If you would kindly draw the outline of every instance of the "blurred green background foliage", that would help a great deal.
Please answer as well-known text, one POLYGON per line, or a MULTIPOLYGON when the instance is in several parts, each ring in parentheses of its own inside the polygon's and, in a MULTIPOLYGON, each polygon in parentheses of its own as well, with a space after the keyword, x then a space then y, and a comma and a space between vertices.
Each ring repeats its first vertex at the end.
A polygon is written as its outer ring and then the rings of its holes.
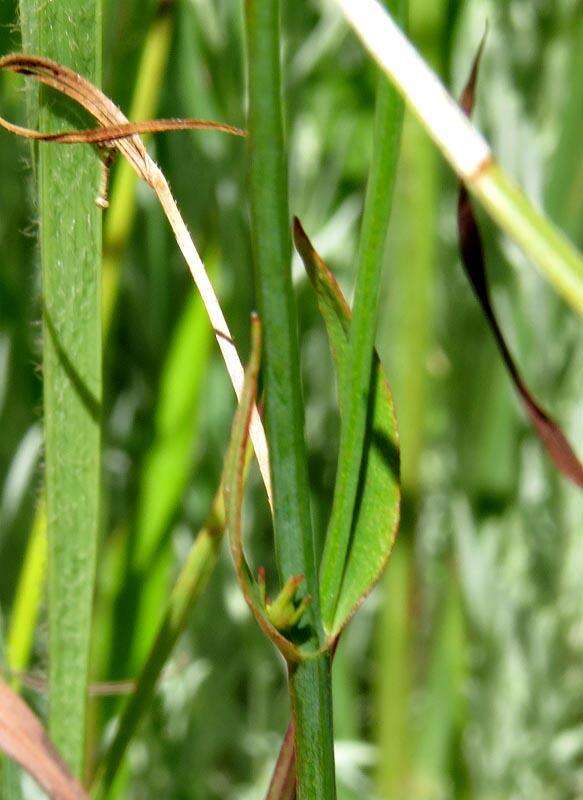
MULTIPOLYGON (((455 223, 456 181, 413 117, 407 115, 388 245, 377 344, 394 392, 402 442, 404 503, 400 536, 385 578, 344 636, 334 668, 339 797, 568 800, 583 796, 583 496, 554 473, 522 413, 459 264, 455 223)), ((119 288, 104 349, 104 492, 92 663, 95 682, 133 677, 149 645, 172 581, 207 513, 218 484, 235 401, 225 371, 175 242, 149 189, 138 184, 130 235, 121 252, 105 252, 119 272, 119 288)), ((583 243, 583 9, 579 0, 411 0, 410 37, 452 90, 459 93, 487 20, 489 32, 479 88, 476 119, 504 167, 580 247, 583 243)), ((284 671, 244 606, 226 552, 165 671, 153 707, 131 748, 118 796, 148 798, 262 798, 288 716, 284 671)), ((351 297, 358 228, 371 149, 375 70, 329 1, 284 2, 285 91, 291 206, 351 297)), ((38 255, 29 146, 3 133, 0 144, 0 607, 7 626, 42 482, 42 402, 38 255)), ((249 315, 254 306, 244 142, 205 131, 158 135, 148 146, 164 170, 213 277, 234 337, 246 357, 249 315)), ((535 393, 561 423, 580 453, 583 440, 583 331, 579 320, 552 292, 513 245, 482 217, 493 297, 509 341, 535 393)), ((155 116, 201 117, 245 125, 242 4, 233 0, 178 0, 164 4, 171 36, 155 116)), ((298 300, 312 495, 316 528, 323 536, 332 497, 338 434, 334 374, 313 293, 297 259, 294 271, 298 300)), ((160 17, 156 0, 104 0, 104 89, 126 112, 131 106, 146 38, 160 17)), ((270 519, 257 476, 253 475, 247 513, 255 564, 273 565, 270 519)), ((110 737, 120 698, 91 700, 91 747, 110 737)), ((22 81, 1 75, 1 114, 13 120, 24 119, 22 81)), ((15 1, 0 4, 0 53, 20 49, 15 1)), ((36 630, 29 672, 46 673, 46 623, 44 610, 36 630)), ((27 691, 27 697, 42 714, 44 694, 27 691)))

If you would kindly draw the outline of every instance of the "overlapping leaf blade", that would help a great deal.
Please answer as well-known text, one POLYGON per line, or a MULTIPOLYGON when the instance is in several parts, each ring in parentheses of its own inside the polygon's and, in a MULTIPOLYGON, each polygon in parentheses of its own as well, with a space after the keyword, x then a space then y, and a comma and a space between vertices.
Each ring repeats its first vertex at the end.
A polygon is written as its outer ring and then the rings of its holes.
MULTIPOLYGON (((399 520, 400 498, 399 473, 399 443, 391 393, 378 358, 375 352, 371 379, 372 383, 371 400, 369 405, 364 453, 350 543, 346 558, 342 584, 333 624, 327 632, 333 638, 339 633, 378 580, 387 561, 394 543, 399 520)), ((295 243, 316 292, 320 311, 325 323, 332 353, 340 377, 345 364, 350 326, 350 310, 333 275, 314 249, 299 222, 296 218, 294 226, 295 243)), ((340 412, 342 415, 342 400, 340 392, 340 412)))

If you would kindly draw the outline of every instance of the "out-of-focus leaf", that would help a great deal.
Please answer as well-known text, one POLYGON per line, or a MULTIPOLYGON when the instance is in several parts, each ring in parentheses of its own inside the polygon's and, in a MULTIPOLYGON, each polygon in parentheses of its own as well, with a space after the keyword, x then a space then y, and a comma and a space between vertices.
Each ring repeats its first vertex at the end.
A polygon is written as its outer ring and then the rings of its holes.
MULTIPOLYGON (((460 184, 457 216, 461 255, 465 271, 495 339, 509 374, 533 426, 551 459, 559 471, 576 485, 583 488, 583 467, 559 426, 536 401, 523 379, 509 350, 497 319, 491 302, 482 241, 481 236, 468 192, 464 185, 460 184)), ((474 106, 476 86, 480 62, 484 44, 483 39, 473 64, 470 76, 461 96, 460 104, 465 113, 470 116, 474 106)))
POLYGON ((41 723, 25 702, 4 683, 0 680, 0 749, 25 769, 39 784, 53 800, 89 800, 89 796, 80 784, 70 773, 49 739, 41 723))
POLYGON ((108 748, 96 777, 94 797, 105 798, 110 796, 111 789, 128 747, 139 723, 150 706, 156 685, 178 639, 184 631, 193 607, 206 587, 219 558, 225 522, 221 487, 219 489, 207 518, 194 543, 174 586, 163 617, 158 627, 156 636, 136 682, 135 689, 121 715, 116 733, 108 748))
MULTIPOLYGON (((336 637, 378 580, 390 554, 396 535, 399 519, 400 497, 399 474, 399 444, 391 394, 378 358, 375 353, 371 381, 372 379, 363 462, 349 548, 346 560, 341 590, 333 623, 328 633, 332 638, 336 637)), ((294 240, 316 292, 320 310, 326 326, 333 356, 340 374, 345 365, 350 325, 350 310, 333 275, 314 249, 304 231, 298 219, 294 223, 294 240)), ((342 398, 340 397, 340 413, 342 413, 342 398)))

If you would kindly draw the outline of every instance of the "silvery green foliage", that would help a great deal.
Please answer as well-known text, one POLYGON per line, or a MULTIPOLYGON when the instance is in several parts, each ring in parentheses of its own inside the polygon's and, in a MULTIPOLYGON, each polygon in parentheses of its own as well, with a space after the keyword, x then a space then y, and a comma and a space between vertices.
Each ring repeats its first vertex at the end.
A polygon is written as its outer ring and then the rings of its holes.
MULTIPOLYGON (((471 631, 469 719, 465 736, 466 755, 478 797, 567 800, 583 793, 583 728, 583 594, 581 590, 583 501, 580 493, 556 477, 524 424, 515 445, 516 488, 487 507, 476 496, 457 498, 452 517, 460 577, 471 631)), ((573 4, 567 2, 543 7, 516 0, 507 4, 481 4, 491 10, 490 57, 486 59, 482 83, 496 88, 480 94, 481 123, 487 130, 501 160, 540 203, 561 155, 557 151, 572 55, 565 46, 564 25, 573 24, 573 4)), ((499 243, 502 256, 516 268, 516 274, 495 288, 495 297, 520 359, 535 382, 536 390, 561 421, 577 448, 582 440, 581 413, 583 339, 580 326, 545 289, 514 248, 503 241, 499 243)), ((494 477, 510 455, 501 441, 497 458, 494 438, 489 468, 494 477)), ((580 241, 582 230, 569 232, 580 241)), ((495 255, 489 264, 496 275, 495 255)))
POLYGON ((581 627, 581 600, 575 603, 568 577, 570 566, 564 554, 577 549, 580 563, 583 551, 579 542, 564 540, 560 528, 546 512, 544 503, 526 500, 528 513, 509 512, 496 519, 476 524, 466 500, 457 501, 454 516, 460 572, 473 641, 471 652, 470 719, 466 733, 466 754, 481 797, 565 798, 579 796, 583 788, 583 770, 579 761, 583 742, 579 724, 583 710, 582 694, 583 682, 581 627), (562 538, 564 547, 556 547, 562 538))

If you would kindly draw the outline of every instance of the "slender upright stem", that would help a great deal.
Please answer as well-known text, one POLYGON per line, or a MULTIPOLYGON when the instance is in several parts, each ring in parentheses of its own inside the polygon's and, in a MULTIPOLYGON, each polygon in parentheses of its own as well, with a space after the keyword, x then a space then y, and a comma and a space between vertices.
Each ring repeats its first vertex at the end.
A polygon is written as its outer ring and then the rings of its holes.
MULTIPOLYGON (((411 599, 415 594, 417 584, 413 542, 417 523, 421 460, 426 436, 427 378, 426 364, 432 340, 434 308, 437 231, 437 204, 440 182, 438 154, 417 119, 409 111, 405 116, 399 175, 392 226, 388 296, 383 311, 383 342, 398 415, 401 447, 401 483, 403 494, 402 516, 398 542, 390 561, 384 586, 383 607, 378 624, 376 699, 379 755, 377 792, 385 800, 406 796, 409 788, 417 785, 416 732, 412 719, 414 629, 411 599)), ((435 69, 445 56, 438 44, 442 39, 447 0, 409 0, 409 28, 413 40, 435 69)))
MULTIPOLYGON (((313 601, 308 615, 317 635, 321 635, 316 560, 310 514, 307 460, 303 430, 304 419, 300 375, 296 310, 291 277, 291 241, 280 76, 280 0, 248 0, 245 5, 248 53, 250 162, 250 181, 253 239, 259 304, 264 330, 266 420, 272 472, 276 552, 281 578, 303 573, 313 601)), ((300 800, 317 797, 324 800, 335 797, 333 739, 329 658, 325 656, 290 669, 290 689, 296 725, 295 743, 298 769, 298 793, 300 800)))
MULTIPOLYGON (((49 689, 50 695, 49 726, 52 739, 69 766, 79 776, 82 771, 85 729, 87 674, 99 515, 100 468, 101 346, 101 212, 95 201, 99 193, 100 167, 98 155, 85 145, 59 148, 43 143, 39 146, 38 177, 42 277, 43 351, 46 488, 49 552, 49 689)), ((98 84, 101 72, 101 0, 55 0, 49 3, 32 0, 20 0, 24 48, 66 64, 98 84)), ((71 127, 70 106, 43 88, 39 93, 39 125, 45 131, 71 127)))
POLYGON ((246 7, 249 72, 249 132, 252 227, 258 298, 265 336, 264 347, 267 431, 272 465, 276 546, 280 572, 283 578, 298 572, 305 574, 311 592, 317 602, 316 572, 310 513, 306 452, 303 434, 304 419, 300 377, 296 307, 291 278, 291 239, 287 187, 287 165, 285 160, 279 56, 279 0, 248 0, 246 7))
MULTIPOLYGON (((377 95, 373 158, 367 189, 359 252, 357 277, 347 362, 341 381, 341 390, 344 394, 345 410, 342 419, 338 464, 333 506, 322 566, 321 590, 322 594, 322 614, 325 627, 331 627, 343 577, 343 567, 350 536, 361 465, 367 413, 385 242, 390 217, 403 117, 403 103, 398 93, 384 76, 379 76, 377 95)), ((407 0, 390 0, 387 4, 401 22, 406 20, 407 0)))

